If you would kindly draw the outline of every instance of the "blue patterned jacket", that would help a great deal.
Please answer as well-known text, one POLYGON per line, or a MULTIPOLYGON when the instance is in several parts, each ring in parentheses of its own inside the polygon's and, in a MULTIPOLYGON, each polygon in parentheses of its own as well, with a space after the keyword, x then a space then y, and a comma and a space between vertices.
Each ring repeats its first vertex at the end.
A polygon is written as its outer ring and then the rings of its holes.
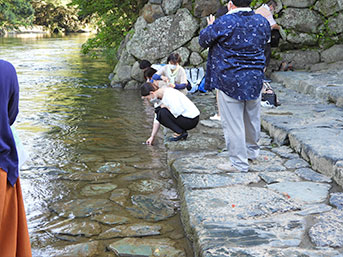
POLYGON ((216 88, 222 91, 229 96, 238 100, 250 100, 259 98, 263 83, 263 71, 265 63, 264 49, 270 37, 271 31, 268 21, 262 16, 251 11, 240 11, 221 16, 211 25, 203 29, 200 33, 199 42, 201 46, 205 48, 209 47, 206 76, 205 81, 205 89, 210 90, 216 88))

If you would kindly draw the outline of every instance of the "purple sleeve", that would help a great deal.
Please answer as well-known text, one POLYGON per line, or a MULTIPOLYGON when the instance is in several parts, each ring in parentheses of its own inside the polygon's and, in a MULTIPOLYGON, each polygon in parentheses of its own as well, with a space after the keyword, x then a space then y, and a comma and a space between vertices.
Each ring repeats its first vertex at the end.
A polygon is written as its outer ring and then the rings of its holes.
POLYGON ((155 73, 152 77, 153 80, 162 80, 161 76, 155 73))
POLYGON ((180 90, 186 88, 187 84, 186 83, 180 84, 176 84, 175 82, 175 89, 176 89, 180 90))

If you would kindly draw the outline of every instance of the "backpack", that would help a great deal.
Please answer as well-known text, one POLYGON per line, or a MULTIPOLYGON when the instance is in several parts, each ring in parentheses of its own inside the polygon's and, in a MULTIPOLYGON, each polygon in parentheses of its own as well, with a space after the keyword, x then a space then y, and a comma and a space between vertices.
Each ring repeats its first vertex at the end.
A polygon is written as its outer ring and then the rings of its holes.
POLYGON ((190 93, 194 93, 199 90, 199 86, 204 78, 205 77, 205 73, 203 68, 201 67, 199 68, 189 68, 185 69, 188 83, 187 88, 190 93))

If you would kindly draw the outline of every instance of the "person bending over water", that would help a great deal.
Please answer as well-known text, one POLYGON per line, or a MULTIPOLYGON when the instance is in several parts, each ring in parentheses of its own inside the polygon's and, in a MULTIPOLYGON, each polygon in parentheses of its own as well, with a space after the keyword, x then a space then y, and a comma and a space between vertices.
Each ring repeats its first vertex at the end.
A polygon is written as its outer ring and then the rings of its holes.
POLYGON ((155 110, 155 116, 151 136, 146 140, 146 144, 152 145, 161 124, 175 132, 173 137, 169 138, 169 141, 174 141, 185 140, 188 136, 187 130, 190 130, 196 127, 199 121, 200 112, 193 102, 186 96, 176 89, 168 87, 157 89, 150 83, 146 83, 141 86, 141 92, 142 98, 147 99, 150 103, 154 104, 155 110))

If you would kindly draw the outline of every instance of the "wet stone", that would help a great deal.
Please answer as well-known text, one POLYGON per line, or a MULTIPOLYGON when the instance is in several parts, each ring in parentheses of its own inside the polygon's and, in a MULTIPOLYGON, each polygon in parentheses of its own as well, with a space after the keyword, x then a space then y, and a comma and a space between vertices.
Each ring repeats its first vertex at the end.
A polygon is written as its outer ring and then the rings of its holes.
POLYGON ((99 214, 101 215, 97 215, 91 218, 91 220, 96 221, 103 224, 108 225, 120 225, 125 224, 129 222, 129 219, 125 217, 116 215, 114 214, 99 214))
POLYGON ((112 202, 106 199, 79 199, 73 200, 67 202, 63 202, 63 201, 52 204, 49 208, 60 216, 65 217, 87 217, 91 215, 107 212, 114 211, 115 207, 112 202))
POLYGON ((134 168, 118 162, 108 162, 102 166, 96 171, 99 173, 109 173, 120 174, 124 174, 128 173, 135 172, 135 170, 134 168))
POLYGON ((282 247, 295 247, 300 245, 306 226, 305 218, 289 214, 284 214, 280 215, 272 216, 271 217, 252 220, 243 220, 232 222, 230 221, 218 223, 205 222, 204 227, 200 226, 196 228, 199 240, 199 245, 203 246, 203 249, 211 249, 219 246, 244 247, 261 246, 282 247))
POLYGON ((112 191, 111 193, 110 200, 121 206, 125 206, 127 205, 129 201, 129 197, 130 191, 129 189, 124 188, 122 189, 117 189, 112 191))
POLYGON ((316 172, 309 168, 302 168, 296 170, 295 173, 304 179, 315 182, 319 182, 330 183, 333 181, 328 177, 326 176, 316 172))
POLYGON ((160 191, 164 188, 168 187, 168 185, 167 184, 160 181, 154 180, 143 180, 141 181, 132 183, 127 187, 133 191, 134 191, 142 193, 152 193, 160 191))
POLYGON ((200 124, 206 127, 220 129, 222 129, 222 126, 220 121, 206 120, 202 120, 201 119, 200 124))
POLYGON ((284 249, 280 248, 252 247, 247 248, 234 247, 218 246, 213 248, 205 250, 202 254, 202 256, 207 257, 229 257, 233 256, 260 257, 291 257, 295 256, 300 257, 339 257, 340 255, 338 251, 333 250, 329 249, 325 250, 326 249, 320 250, 311 250, 295 248, 290 248, 284 249))
POLYGON ((176 213, 174 207, 162 200, 157 196, 134 195, 130 198, 134 207, 127 207, 127 210, 135 217, 143 219, 150 221, 157 221, 164 220, 175 215, 176 213))
POLYGON ((250 169, 251 171, 264 172, 272 172, 285 171, 286 169, 283 165, 283 160, 274 153, 265 150, 261 150, 259 155, 256 160, 255 159, 251 165, 250 164, 250 169))
POLYGON ((317 203, 324 202, 328 195, 329 189, 332 187, 328 184, 317 183, 311 182, 284 182, 268 185, 268 188, 275 190, 281 193, 286 194, 292 199, 295 199, 302 202, 307 203, 317 203))
POLYGON ((98 252, 99 242, 95 241, 90 242, 71 245, 66 246, 59 250, 56 251, 58 252, 54 254, 54 256, 59 257, 74 257, 81 256, 88 257, 97 256, 98 252))
POLYGON ((338 209, 343 209, 343 193, 331 193, 330 196, 330 204, 334 206, 338 209))
POLYGON ((162 227, 160 225, 148 224, 140 223, 142 224, 134 224, 129 226, 125 226, 123 225, 114 227, 109 229, 105 231, 99 235, 99 239, 121 238, 130 237, 136 237, 153 236, 160 235, 162 227))
POLYGON ((305 206, 301 208, 303 209, 295 214, 297 214, 302 216, 306 216, 316 214, 318 214, 330 211, 332 208, 331 206, 324 204, 311 204, 309 205, 305 205, 305 206))
POLYGON ((109 249, 119 256, 134 256, 145 257, 158 256, 179 257, 186 257, 185 252, 174 247, 175 243, 168 239, 142 239, 130 238, 126 238, 115 242, 109 245, 108 248, 109 249))
POLYGON ((261 178, 263 180, 268 184, 282 182, 287 182, 285 181, 294 182, 301 181, 301 180, 294 172, 290 172, 286 171, 284 172, 265 172, 259 173, 259 175, 261 178))
POLYGON ((257 173, 242 173, 240 174, 228 174, 224 175, 212 174, 214 175, 208 174, 181 174, 180 179, 185 187, 193 189, 198 188, 213 188, 217 187, 230 186, 234 185, 239 184, 247 185, 253 183, 259 183, 260 179, 257 173))
POLYGON ((54 234, 58 234, 74 236, 82 236, 89 237, 100 234, 101 232, 101 228, 100 226, 97 222, 87 221, 67 220, 55 224, 46 228, 45 230, 47 230, 54 234))
POLYGON ((183 233, 180 233, 175 231, 173 232, 169 235, 169 239, 170 238, 174 240, 179 240, 185 237, 183 233))
POLYGON ((72 173, 74 174, 60 176, 59 178, 64 180, 79 181, 87 181, 92 182, 90 181, 98 182, 102 182, 110 180, 116 177, 116 174, 108 174, 90 173, 72 173))
POLYGON ((271 151, 277 154, 281 157, 283 158, 292 159, 299 158, 299 155, 293 152, 293 149, 287 146, 280 146, 282 147, 271 148, 271 151))
POLYGON ((149 179, 154 176, 156 172, 152 171, 141 171, 139 172, 133 173, 126 175, 122 177, 121 176, 121 180, 128 181, 132 181, 145 179, 149 179))
POLYGON ((334 209, 330 212, 324 213, 319 216, 319 222, 312 226, 309 231, 309 235, 311 240, 316 246, 321 247, 327 247, 325 246, 334 247, 343 247, 343 210, 334 209))
POLYGON ((175 151, 192 151, 195 149, 199 150, 204 150, 208 151, 209 150, 220 149, 224 146, 224 142, 225 141, 220 138, 214 137, 209 136, 205 137, 202 135, 195 135, 189 134, 187 140, 180 141, 176 142, 166 142, 165 145, 166 146, 168 150, 175 151))
POLYGON ((82 188, 81 193, 82 195, 87 196, 92 196, 99 195, 110 192, 111 191, 117 188, 117 185, 108 183, 106 184, 90 184, 82 188))
POLYGON ((300 158, 296 158, 298 159, 292 159, 285 162, 285 164, 284 164, 287 169, 296 169, 309 167, 309 163, 304 160, 300 158))

